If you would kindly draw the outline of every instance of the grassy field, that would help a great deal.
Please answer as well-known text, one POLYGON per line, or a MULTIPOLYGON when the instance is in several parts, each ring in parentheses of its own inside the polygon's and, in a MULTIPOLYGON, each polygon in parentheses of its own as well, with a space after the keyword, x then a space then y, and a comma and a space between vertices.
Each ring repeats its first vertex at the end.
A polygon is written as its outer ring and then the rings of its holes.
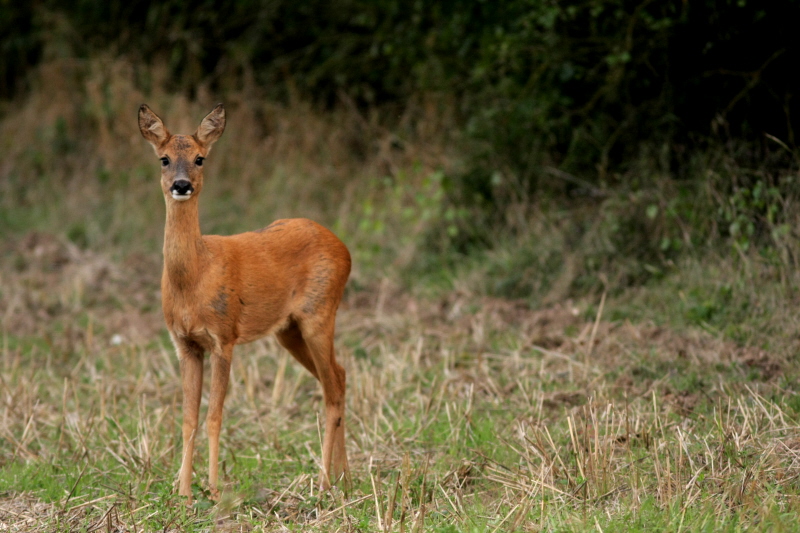
MULTIPOLYGON (((800 376, 797 360, 796 277, 787 264, 742 251, 685 257, 669 272, 640 287, 566 298, 558 273, 570 271, 568 258, 540 274, 550 281, 525 298, 496 298, 489 291, 497 264, 519 265, 518 258, 557 250, 558 226, 546 212, 530 222, 530 233, 476 262, 441 269, 439 274, 415 277, 429 227, 444 222, 440 174, 459 165, 441 132, 447 125, 435 104, 420 104, 425 120, 416 121, 401 151, 374 119, 346 110, 323 115, 299 102, 287 107, 258 101, 247 87, 229 97, 228 130, 209 157, 201 208, 203 231, 222 234, 262 227, 279 216, 309 216, 333 228, 351 248, 355 268, 338 318, 337 353, 348 374, 347 441, 354 488, 320 493, 314 484, 319 467, 321 392, 312 377, 270 338, 236 348, 221 440, 222 502, 208 501, 206 439, 199 438, 194 507, 188 508, 174 492, 180 452, 181 397, 178 364, 161 318, 159 288, 163 215, 157 160, 136 129, 136 110, 145 97, 122 62, 99 62, 78 66, 56 63, 39 73, 42 90, 3 111, 0 134, 4 155, 0 169, 0 531, 467 531, 796 531, 800 505, 800 376)), ((191 131, 214 102, 201 89, 196 101, 152 89, 145 99, 173 130, 191 131)), ((536 268, 519 275, 536 281, 536 268)))

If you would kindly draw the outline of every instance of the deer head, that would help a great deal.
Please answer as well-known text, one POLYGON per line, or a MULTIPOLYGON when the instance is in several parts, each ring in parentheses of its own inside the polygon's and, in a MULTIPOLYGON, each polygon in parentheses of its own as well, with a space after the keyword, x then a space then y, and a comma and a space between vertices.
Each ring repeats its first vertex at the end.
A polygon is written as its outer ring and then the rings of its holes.
POLYGON ((213 144, 222 134, 225 128, 225 111, 223 105, 219 104, 203 119, 196 132, 191 135, 172 135, 164 125, 162 120, 144 103, 139 110, 138 122, 141 134, 153 147, 161 162, 161 186, 167 202, 174 201, 182 202, 199 195, 203 184, 203 163, 213 144))

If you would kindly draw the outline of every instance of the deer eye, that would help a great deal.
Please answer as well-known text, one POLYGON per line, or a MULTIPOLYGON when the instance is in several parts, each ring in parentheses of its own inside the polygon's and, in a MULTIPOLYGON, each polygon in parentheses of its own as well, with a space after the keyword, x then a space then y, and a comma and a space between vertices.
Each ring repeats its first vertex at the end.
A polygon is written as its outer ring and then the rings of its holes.
POLYGON ((199 156, 198 156, 195 161, 195 164, 198 166, 202 166, 203 164, 204 158, 199 156))
POLYGON ((163 157, 159 160, 161 160, 162 167, 165 167, 169 165, 169 160, 167 157, 163 157))

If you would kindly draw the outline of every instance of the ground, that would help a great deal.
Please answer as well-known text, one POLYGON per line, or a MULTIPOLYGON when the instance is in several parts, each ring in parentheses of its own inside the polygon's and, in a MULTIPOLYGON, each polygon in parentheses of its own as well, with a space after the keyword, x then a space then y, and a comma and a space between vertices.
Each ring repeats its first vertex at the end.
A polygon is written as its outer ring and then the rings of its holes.
POLYGON ((221 440, 222 502, 208 501, 206 445, 203 434, 196 457, 195 504, 189 508, 174 492, 180 449, 181 396, 178 364, 165 330, 159 304, 160 255, 156 253, 111 254, 80 247, 53 233, 27 232, 2 244, 0 393, 0 531, 537 531, 740 530, 749 528, 795 530, 800 492, 800 403, 793 391, 794 362, 789 356, 751 342, 738 342, 709 326, 676 326, 638 311, 648 298, 600 296, 533 307, 529 302, 479 296, 462 289, 422 295, 390 280, 348 288, 337 322, 336 355, 347 371, 347 445, 354 486, 320 493, 315 485, 320 451, 321 392, 314 379, 271 338, 236 348, 221 440))

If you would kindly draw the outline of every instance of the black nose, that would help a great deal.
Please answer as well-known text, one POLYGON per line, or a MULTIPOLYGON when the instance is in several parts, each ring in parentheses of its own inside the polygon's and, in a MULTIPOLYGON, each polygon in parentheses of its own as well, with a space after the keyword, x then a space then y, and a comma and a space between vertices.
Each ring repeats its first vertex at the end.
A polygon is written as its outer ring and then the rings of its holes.
POLYGON ((185 195, 193 193, 193 188, 191 184, 188 180, 176 180, 170 188, 170 192, 180 195, 185 195))

